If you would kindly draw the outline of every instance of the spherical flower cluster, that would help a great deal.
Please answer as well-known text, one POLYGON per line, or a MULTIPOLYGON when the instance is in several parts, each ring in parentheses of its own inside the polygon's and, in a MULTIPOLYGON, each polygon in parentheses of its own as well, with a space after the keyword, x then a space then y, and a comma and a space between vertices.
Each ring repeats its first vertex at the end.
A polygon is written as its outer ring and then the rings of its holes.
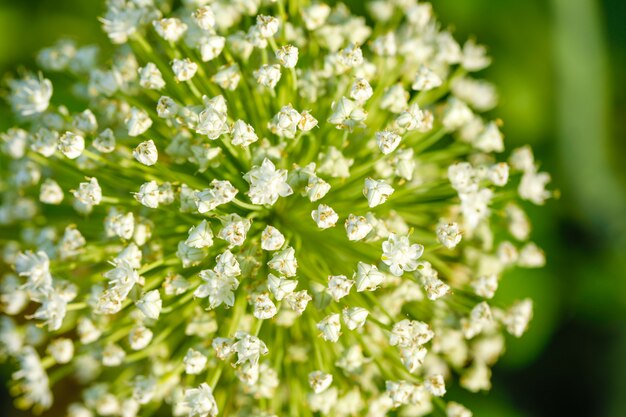
POLYGON ((54 385, 70 380, 82 388, 67 406, 67 416, 149 416, 167 406, 173 416, 348 416, 425 415, 436 409, 449 417, 472 416, 469 410, 446 395, 446 384, 455 379, 470 392, 490 389, 490 368, 504 351, 504 332, 521 337, 532 318, 532 302, 526 298, 506 307, 498 298, 498 284, 512 267, 537 268, 546 262, 542 250, 529 240, 530 224, 521 204, 544 204, 550 175, 540 172, 529 147, 514 150, 506 162, 501 123, 484 118, 498 101, 493 85, 469 75, 491 64, 485 48, 469 41, 462 46, 435 19, 430 3, 404 0, 366 2, 370 17, 355 16, 345 5, 329 6, 320 1, 219 0, 207 1, 109 0, 100 23, 114 46, 112 55, 64 39, 37 55, 42 70, 10 79, 6 96, 15 114, 15 126, 0 134, 0 245, 0 356, 15 367, 11 384, 18 406, 39 411, 52 406, 54 385))

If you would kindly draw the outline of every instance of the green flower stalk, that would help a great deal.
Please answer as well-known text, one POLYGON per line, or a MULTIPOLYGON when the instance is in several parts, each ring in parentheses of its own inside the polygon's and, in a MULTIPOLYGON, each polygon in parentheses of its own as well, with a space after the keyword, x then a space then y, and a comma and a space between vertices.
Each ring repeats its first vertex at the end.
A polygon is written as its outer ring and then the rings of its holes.
POLYGON ((173 415, 178 416, 418 416, 440 408, 449 417, 468 417, 472 412, 445 396, 447 383, 455 378, 470 392, 490 389, 490 369, 504 350, 504 331, 521 337, 533 315, 530 299, 501 307, 494 296, 505 271, 516 266, 532 268, 544 265, 544 252, 528 240, 531 226, 517 199, 544 204, 549 174, 539 172, 528 146, 513 151, 506 163, 500 123, 479 115, 494 108, 498 99, 493 85, 469 76, 491 64, 485 48, 469 40, 462 47, 435 20, 430 4, 414 0, 368 1, 369 19, 353 15, 346 6, 296 0, 187 0, 177 7, 160 0, 109 0, 100 23, 115 47, 111 56, 64 39, 37 55, 42 72, 24 74, 8 82, 7 96, 18 125, 2 133, 0 222, 2 254, 0 353, 16 367, 10 384, 18 406, 39 412, 52 406, 54 386, 72 380, 83 388, 66 412, 69 417, 173 415))

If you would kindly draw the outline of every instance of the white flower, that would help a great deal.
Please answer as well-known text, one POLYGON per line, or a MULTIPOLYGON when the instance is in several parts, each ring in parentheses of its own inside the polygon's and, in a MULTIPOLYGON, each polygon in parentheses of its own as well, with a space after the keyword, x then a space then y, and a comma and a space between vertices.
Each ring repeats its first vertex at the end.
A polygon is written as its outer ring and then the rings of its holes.
POLYGON ((471 285, 475 293, 480 296, 489 299, 493 297, 498 287, 498 278, 497 274, 490 274, 488 275, 480 276, 471 282, 471 285))
POLYGON ((136 283, 140 282, 140 278, 138 273, 127 260, 121 260, 116 263, 114 268, 104 273, 103 276, 109 280, 109 288, 119 295, 122 299, 126 297, 136 283))
POLYGON ((397 52, 397 47, 396 38, 394 32, 388 32, 388 33, 375 39, 372 44, 372 50, 375 54, 383 56, 394 56, 397 52))
POLYGON ((199 42, 199 48, 202 62, 207 62, 212 60, 218 57, 222 52, 225 46, 226 38, 220 36, 214 35, 201 38, 199 42))
POLYGON ((454 222, 447 222, 441 221, 438 225, 436 230, 437 238, 442 245, 449 249, 452 249, 458 245, 462 238, 462 234, 460 228, 458 224, 454 222))
POLYGON ((332 342, 337 342, 341 333, 340 314, 330 314, 316 324, 317 328, 321 331, 321 336, 324 340, 332 342))
POLYGON ((167 119, 173 117, 177 115, 180 109, 179 105, 172 99, 166 96, 163 96, 159 98, 156 108, 158 117, 167 119))
POLYGON ((74 347, 73 343, 71 339, 63 338, 58 338, 51 341, 47 348, 47 351, 54 359, 58 364, 65 364, 70 362, 74 355, 74 347))
POLYGON ((337 102, 333 103, 332 108, 333 112, 328 119, 328 122, 335 125, 340 129, 347 129, 351 131, 357 126, 361 125, 363 121, 367 118, 367 113, 357 102, 344 97, 343 97, 337 102))
POLYGON ((505 186, 507 184, 509 176, 509 165, 506 163, 498 163, 489 167, 489 170, 487 174, 488 179, 495 185, 501 187, 505 186))
POLYGON ((204 369, 207 363, 208 359, 203 353, 192 348, 190 348, 187 352, 183 360, 185 367, 185 373, 191 375, 196 375, 201 373, 204 369))
POLYGON ((276 86, 281 77, 280 65, 276 64, 272 65, 264 64, 259 69, 254 71, 253 74, 258 84, 264 87, 272 89, 276 86))
POLYGON ((193 18, 200 28, 206 31, 210 31, 214 28, 216 24, 215 15, 211 7, 207 5, 208 6, 202 6, 195 10, 192 14, 193 18))
POLYGON ((87 242, 84 237, 74 225, 71 225, 66 228, 62 237, 57 245, 58 257, 63 260, 77 256, 83 252, 83 248, 87 242))
POLYGON ((448 177, 451 183, 452 187, 456 189, 460 193, 466 193, 473 192, 478 190, 478 176, 470 163, 466 162, 460 162, 450 165, 448 168, 448 177))
POLYGON ((451 401, 447 403, 446 410, 446 417, 472 417, 473 415, 471 411, 462 405, 455 402, 451 401))
POLYGON ((93 342, 97 340, 100 336, 101 332, 91 320, 85 317, 81 317, 78 322, 77 326, 77 330, 80 342, 83 344, 88 344, 93 342))
POLYGON ((58 143, 58 148, 61 153, 70 159, 75 159, 79 157, 85 149, 85 145, 84 138, 80 135, 70 132, 66 132, 60 136, 58 143))
POLYGON ((219 238, 225 240, 232 246, 241 246, 244 242, 251 225, 251 221, 247 218, 243 218, 236 214, 232 214, 227 216, 222 220, 223 226, 218 235, 219 238))
POLYGON ((386 393, 392 402, 393 408, 395 408, 405 404, 420 404, 424 395, 422 387, 405 381, 386 381, 386 393))
POLYGON ((308 379, 309 383, 314 393, 318 394, 324 391, 329 388, 332 383, 333 379, 333 375, 320 371, 314 371, 308 374, 308 379))
POLYGON ((526 330, 533 314, 533 302, 529 299, 525 299, 515 303, 506 313, 503 322, 506 327, 508 332, 516 337, 520 337, 526 330))
POLYGON ((36 319, 43 320, 43 324, 47 326, 49 331, 55 331, 60 329, 66 314, 68 300, 60 293, 56 291, 52 291, 44 296, 42 300, 40 300, 41 305, 35 312, 32 317, 36 319))
POLYGON ((277 312, 276 306, 271 300, 267 294, 261 294, 254 298, 253 302, 254 310, 253 315, 258 319, 262 320, 271 318, 275 316, 277 312))
POLYGON ((536 268, 544 266, 546 261, 544 252, 538 246, 531 242, 529 242, 521 249, 519 254, 518 265, 523 267, 530 268, 536 268))
POLYGON ((488 326, 492 323, 492 316, 491 309, 486 302, 480 302, 470 311, 469 318, 461 318, 461 328, 463 335, 466 339, 471 339, 482 332, 488 326))
POLYGON ((422 111, 417 103, 415 103, 410 105, 407 109, 401 112, 396 119, 396 123, 400 128, 408 130, 408 131, 419 130, 421 131, 427 127, 426 112, 422 111))
POLYGON ((428 91, 441 86, 443 84, 443 80, 436 73, 426 66, 422 65, 419 70, 414 79, 412 86, 412 90, 423 91, 428 91))
POLYGON ((424 251, 424 246, 417 244, 410 244, 409 240, 407 236, 401 236, 391 233, 386 241, 382 243, 383 254, 381 258, 384 263, 389 266, 390 271, 393 275, 400 276, 406 271, 413 271, 417 269, 417 261, 422 255, 424 251))
POLYGON ((147 318, 156 320, 159 316, 161 311, 162 305, 162 301, 158 290, 153 290, 144 294, 142 298, 136 302, 136 305, 147 318))
POLYGON ((269 267, 288 277, 292 277, 296 275, 296 272, 298 265, 297 261, 295 257, 295 251, 292 247, 288 247, 276 253, 268 263, 269 267))
POLYGON ((13 375, 13 379, 24 394, 22 398, 25 404, 38 406, 42 409, 48 409, 52 403, 52 394, 50 390, 48 376, 35 349, 28 345, 23 347, 19 354, 15 358, 19 363, 19 369, 13 375))
POLYGON ((154 165, 157 161, 158 157, 158 152, 153 140, 149 140, 141 143, 133 150, 133 155, 136 160, 141 163, 148 166, 154 165))
POLYGON ((328 282, 327 293, 334 299, 332 300, 338 301, 342 298, 348 295, 351 289, 354 284, 354 281, 349 279, 344 275, 339 275, 335 276, 328 276, 328 282))
POLYGON ((14 111, 21 116, 26 117, 44 112, 48 108, 50 99, 52 95, 53 89, 52 82, 40 75, 37 79, 32 75, 28 75, 24 78, 19 80, 10 80, 9 85, 11 92, 9 99, 14 111))
POLYGON ((235 90, 238 85, 241 78, 241 75, 238 64, 234 64, 222 68, 212 77, 212 81, 219 85, 222 88, 226 90, 235 90))
POLYGON ((526 171, 522 176, 518 189, 520 197, 533 203, 541 206, 551 195, 550 191, 545 189, 546 185, 550 182, 551 178, 548 173, 542 172, 537 173, 532 171, 526 171))
POLYGON ((436 274, 432 274, 430 275, 422 275, 424 288, 428 297, 432 302, 450 293, 451 289, 449 285, 448 285, 438 278, 436 274))
POLYGON ((435 374, 437 375, 432 375, 427 378, 424 382, 424 388, 432 395, 437 397, 441 397, 445 395, 446 391, 444 377, 440 374, 435 374))
POLYGON ((294 68, 298 61, 298 48, 292 45, 286 45, 276 50, 276 57, 281 65, 286 68, 294 68))
POLYGON ((84 182, 80 183, 78 189, 72 192, 76 200, 76 201, 85 206, 92 207, 92 206, 100 204, 102 200, 102 191, 96 178, 90 178, 88 182, 84 182))
POLYGON ((190 287, 190 282, 178 274, 171 274, 171 273, 166 276, 165 281, 163 284, 163 287, 166 295, 180 295, 185 293, 190 287))
POLYGON ((153 208, 157 208, 159 205, 159 188, 158 184, 154 181, 150 181, 145 183, 140 186, 139 192, 134 194, 136 200, 146 207, 153 208))
POLYGON ((369 207, 375 207, 386 202, 389 197, 394 191, 393 187, 385 182, 384 180, 375 180, 371 178, 366 178, 365 181, 363 191, 363 195, 367 198, 369 207))
POLYGON ((503 136, 495 122, 490 122, 482 131, 478 136, 473 142, 474 147, 482 151, 487 152, 502 152, 504 149, 503 136))
POLYGON ((411 373, 415 373, 423 364, 425 360, 428 350, 421 346, 409 346, 400 349, 401 360, 403 364, 407 369, 411 373))
POLYGON ((298 314, 302 314, 306 308, 308 304, 313 298, 308 294, 307 290, 301 290, 303 291, 294 292, 286 296, 285 299, 291 308, 298 314))
POLYGON ((321 161, 318 171, 321 173, 327 174, 334 178, 346 178, 350 176, 349 168, 353 165, 354 161, 353 159, 346 158, 338 149, 333 146, 330 146, 325 154, 320 155, 321 161))
POLYGON ((246 147, 258 140, 258 137, 255 132, 252 126, 246 123, 242 120, 237 120, 233 125, 231 130, 232 140, 232 144, 238 146, 246 147))
POLYGON ((180 82, 191 80, 195 75, 198 69, 198 65, 190 60, 189 58, 181 59, 174 59, 172 62, 172 71, 174 72, 176 80, 180 82))
POLYGON ((129 337, 129 342, 131 349, 136 350, 142 350, 151 342, 153 334, 151 330, 142 325, 139 325, 130 330, 129 337))
POLYGON ((103 131, 96 137, 92 143, 95 149, 102 153, 111 153, 115 148, 116 144, 116 140, 113 132, 109 127, 103 131))
POLYGON ((132 137, 138 136, 146 132, 152 125, 152 121, 148 115, 144 110, 134 107, 130 110, 130 116, 125 120, 126 126, 128 130, 128 135, 132 137))
POLYGON ((304 133, 308 132, 318 125, 318 121, 311 115, 309 111, 305 110, 301 112, 301 117, 298 123, 298 128, 304 133))
POLYGON ((259 15, 256 18, 256 25, 258 28, 261 35, 265 38, 269 38, 274 36, 278 32, 279 26, 279 20, 273 16, 259 15))
POLYGON ((280 111, 274 117, 268 125, 269 129, 278 136, 291 139, 294 138, 300 121, 303 116, 290 105, 282 107, 280 111))
POLYGON ((209 247, 213 245, 213 234, 207 221, 203 220, 201 223, 196 226, 192 226, 189 230, 187 239, 184 244, 194 248, 200 248, 209 247))
POLYGON ((25 251, 18 254, 15 260, 14 267, 16 272, 21 276, 27 277, 27 283, 23 286, 26 290, 46 292, 52 288, 52 277, 50 274, 50 263, 48 255, 43 251, 39 251, 35 253, 31 251, 25 251))
POLYGON ((489 390, 491 387, 491 369, 485 364, 475 360, 472 365, 464 371, 460 379, 460 385, 464 388, 471 392, 477 392, 481 390, 489 390))
POLYGON ((378 146, 383 154, 385 155, 389 154, 395 150, 399 145, 401 140, 401 136, 393 132, 389 131, 380 131, 375 134, 378 146))
POLYGON ((529 146, 522 146, 524 147, 517 148, 512 151, 510 156, 509 161, 512 167, 517 170, 525 172, 532 172, 536 171, 534 157, 532 150, 529 146))
POLYGON ((353 83, 350 90, 350 97, 354 100, 359 103, 363 103, 373 96, 373 89, 367 80, 363 78, 357 78, 353 83))
POLYGON ((141 87, 149 89, 159 90, 165 87, 166 83, 163 79, 162 75, 157 66, 153 62, 148 62, 146 65, 138 70, 140 79, 139 82, 141 87))
POLYGON ((233 346, 238 358, 236 364, 248 363, 252 365, 257 365, 261 355, 266 355, 268 351, 267 347, 263 341, 257 337, 243 332, 237 332, 235 335, 237 341, 233 346))
POLYGON ((238 192, 238 190, 227 180, 222 181, 216 180, 211 181, 212 188, 203 190, 196 193, 195 191, 193 200, 197 207, 199 213, 205 213, 213 210, 220 205, 225 204, 233 200, 238 192))
POLYGON ((316 413, 320 413, 322 415, 328 415, 331 411, 337 404, 338 400, 338 391, 336 387, 332 387, 318 394, 313 393, 308 395, 307 398, 308 406, 312 412, 316 413))
POLYGON ((222 304, 232 307, 234 304, 234 291, 239 287, 239 281, 233 276, 228 275, 211 270, 203 270, 198 274, 205 283, 198 287, 194 293, 194 296, 200 298, 209 298, 210 308, 213 309, 218 307, 222 304))
POLYGON ((317 209, 311 212, 311 216, 317 225, 321 229, 326 229, 334 226, 338 220, 338 214, 330 207, 324 204, 320 204, 317 209))
POLYGON ((241 273, 240 265, 234 255, 229 250, 225 250, 224 252, 216 257, 216 262, 215 271, 218 273, 230 276, 239 276, 241 273))
POLYGON ((365 308, 359 307, 354 307, 350 308, 344 308, 342 312, 343 320, 345 324, 348 329, 353 330, 360 328, 364 325, 369 313, 365 308))
POLYGON ((490 212, 489 205, 493 196, 493 191, 485 188, 474 192, 460 194, 461 206, 462 211, 465 222, 465 225, 468 229, 473 230, 485 219, 489 216, 490 212))
POLYGON ((116 44, 122 44, 127 42, 129 37, 135 33, 144 14, 144 10, 138 7, 134 3, 118 2, 111 2, 107 8, 107 12, 104 17, 100 19, 104 30, 111 41, 116 44))
POLYGON ((385 109, 393 113, 398 114, 403 112, 407 108, 409 95, 408 93, 401 84, 395 84, 385 90, 384 94, 380 102, 380 108, 385 109))
POLYGON ((430 328, 427 323, 406 319, 394 324, 389 337, 389 343, 393 346, 398 346, 402 348, 418 346, 424 345, 434 337, 434 333, 430 328))
POLYGON ((481 45, 477 45, 474 40, 470 39, 464 44, 463 51, 462 66, 467 70, 471 72, 478 71, 487 67, 491 64, 491 58, 486 55, 486 48, 481 45))
POLYGON ((449 100, 448 105, 443 116, 442 123, 447 130, 452 131, 459 129, 471 121, 474 116, 470 108, 462 101, 454 97, 449 100))
POLYGON ((371 232, 373 227, 367 220, 364 216, 357 216, 351 213, 345 221, 345 227, 347 235, 349 240, 354 241, 358 241, 363 239, 371 232))
POLYGON ((215 401, 211 387, 206 383, 201 383, 198 388, 192 388, 184 390, 184 401, 183 403, 188 412, 189 417, 217 417, 218 413, 218 409, 216 401, 215 401))
POLYGON ((487 111, 492 109, 496 106, 498 99, 498 95, 494 85, 484 80, 477 80, 467 77, 461 77, 453 80, 451 87, 452 91, 455 96, 469 104, 475 109, 479 111, 487 111))
POLYGON ((282 233, 272 226, 267 225, 263 231, 261 237, 261 245, 263 250, 272 251, 278 250, 284 245, 285 239, 282 233))
POLYGON ((283 278, 285 277, 276 276, 270 273, 268 274, 267 285, 270 291, 279 302, 288 295, 293 293, 298 283, 296 280, 290 280, 283 278))
POLYGON ((117 236, 128 241, 133 235, 135 225, 134 216, 132 212, 125 214, 119 213, 113 208, 105 220, 105 228, 107 232, 107 236, 117 236))
MULTIPOLYGON (((59 138, 59 132, 44 128, 40 128, 34 136, 30 145, 30 148, 34 151, 46 157, 52 156, 57 149, 57 145, 59 138)), ((27 139, 27 132, 20 130, 14 130, 10 129, 7 133, 14 132, 17 134, 9 136, 14 143, 18 144, 19 151, 10 151, 9 153, 16 157, 20 157, 23 156, 27 139)))
MULTIPOLYGON (((141 375, 134 378, 133 384, 133 389, 132 398, 134 402, 135 400, 138 408, 140 404, 147 404, 153 399, 156 392, 157 386, 157 380, 152 377, 148 377, 141 375)), ((104 414, 110 414, 107 412, 99 411, 104 414)), ((101 403, 98 407, 102 407, 101 403)))
POLYGON ((87 109, 80 113, 73 116, 72 124, 74 128, 78 131, 86 133, 94 133, 97 129, 98 126, 96 117, 90 109, 87 109))
POLYGON ((378 269, 375 265, 371 265, 361 262, 359 262, 357 266, 357 271, 354 275, 354 280, 356 284, 357 292, 368 291, 373 291, 377 289, 383 282, 386 276, 381 272, 378 269))
POLYGON ((331 12, 331 8, 326 4, 322 3, 316 4, 318 3, 310 5, 302 10, 302 17, 307 29, 311 31, 315 30, 323 26, 331 12))
POLYGON ((331 187, 329 183, 320 178, 316 176, 310 176, 308 180, 308 184, 305 188, 305 191, 310 201, 314 202, 322 198, 329 192, 331 187))
POLYGON ((275 166, 269 159, 265 158, 260 167, 256 166, 246 174, 244 175, 244 179, 250 183, 250 189, 247 194, 248 194, 253 204, 266 205, 272 205, 277 201, 278 197, 285 197, 290 195, 294 192, 287 183, 287 171, 282 169, 277 170, 275 166))
POLYGON ((188 28, 186 24, 177 18, 164 18, 166 19, 156 20, 152 22, 155 29, 158 34, 165 40, 169 42, 176 42, 184 35, 188 28))
POLYGON ((221 360, 227 359, 234 351, 234 340, 229 338, 218 337, 213 340, 211 345, 215 351, 216 357, 221 360))
POLYGON ((340 51, 338 55, 340 61, 347 67, 351 68, 356 67, 364 63, 363 54, 361 49, 358 45, 352 44, 340 51))
POLYGON ((60 204, 63 200, 64 196, 63 191, 57 182, 52 179, 48 178, 42 182, 40 190, 39 199, 42 203, 54 205, 60 204))

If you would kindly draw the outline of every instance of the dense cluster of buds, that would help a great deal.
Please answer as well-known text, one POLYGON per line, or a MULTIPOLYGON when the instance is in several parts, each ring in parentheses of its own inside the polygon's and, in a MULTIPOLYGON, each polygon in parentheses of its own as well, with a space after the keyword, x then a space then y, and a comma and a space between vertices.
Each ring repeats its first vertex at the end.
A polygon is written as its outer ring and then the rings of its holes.
POLYGON ((151 415, 160 411, 173 416, 419 416, 438 408, 449 417, 471 417, 469 409, 443 395, 452 379, 471 392, 490 389, 490 368, 504 351, 504 333, 522 336, 532 316, 532 302, 527 299, 503 307, 494 295, 503 276, 510 267, 542 267, 544 253, 529 240, 530 228, 521 200, 541 205, 551 194, 545 187, 550 175, 539 171, 529 147, 518 148, 505 158, 501 123, 479 115, 494 108, 497 98, 493 85, 468 75, 490 65, 485 48, 470 40, 461 45, 435 20, 430 4, 414 0, 370 1, 368 18, 353 15, 345 5, 302 0, 184 0, 178 7, 161 0, 109 0, 100 22, 114 47, 111 56, 65 39, 38 53, 41 72, 23 73, 8 81, 7 98, 16 115, 16 126, 1 134, 0 225, 2 252, 0 356, 16 366, 10 386, 18 406, 38 411, 52 407, 54 386, 69 381, 82 387, 67 406, 68 417, 151 415))

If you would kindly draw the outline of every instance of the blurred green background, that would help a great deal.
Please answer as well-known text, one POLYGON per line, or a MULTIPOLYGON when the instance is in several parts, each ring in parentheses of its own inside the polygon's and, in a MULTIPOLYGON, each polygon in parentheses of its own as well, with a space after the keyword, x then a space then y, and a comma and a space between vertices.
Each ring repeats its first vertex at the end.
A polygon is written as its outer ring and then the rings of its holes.
MULTIPOLYGON (((536 313, 530 330, 522 340, 510 340, 507 353, 495 370, 493 391, 484 395, 454 394, 473 409, 476 417, 541 417, 545 416, 624 417, 626 412, 626 165, 623 160, 626 152, 626 0, 433 0, 436 12, 444 25, 449 25, 461 41, 471 35, 489 47, 495 63, 481 75, 497 84, 501 98, 496 116, 502 118, 509 148, 526 143, 531 143, 543 168, 553 174, 553 187, 560 191, 560 199, 550 201, 544 208, 529 208, 534 226, 534 238, 548 253, 548 266, 538 272, 508 275, 501 290, 508 299, 529 296, 535 299, 536 313)), ((69 36, 82 44, 107 42, 94 17, 102 13, 102 2, 94 0, 0 0, 0 75, 21 65, 32 68, 35 52, 61 36, 69 36)), ((0 392, 0 416, 23 416, 12 409, 5 387, 0 392)), ((0 106, 0 129, 5 129, 10 122, 3 102, 0 106)), ((347 0, 353 9, 363 12, 363 0, 347 0)))

